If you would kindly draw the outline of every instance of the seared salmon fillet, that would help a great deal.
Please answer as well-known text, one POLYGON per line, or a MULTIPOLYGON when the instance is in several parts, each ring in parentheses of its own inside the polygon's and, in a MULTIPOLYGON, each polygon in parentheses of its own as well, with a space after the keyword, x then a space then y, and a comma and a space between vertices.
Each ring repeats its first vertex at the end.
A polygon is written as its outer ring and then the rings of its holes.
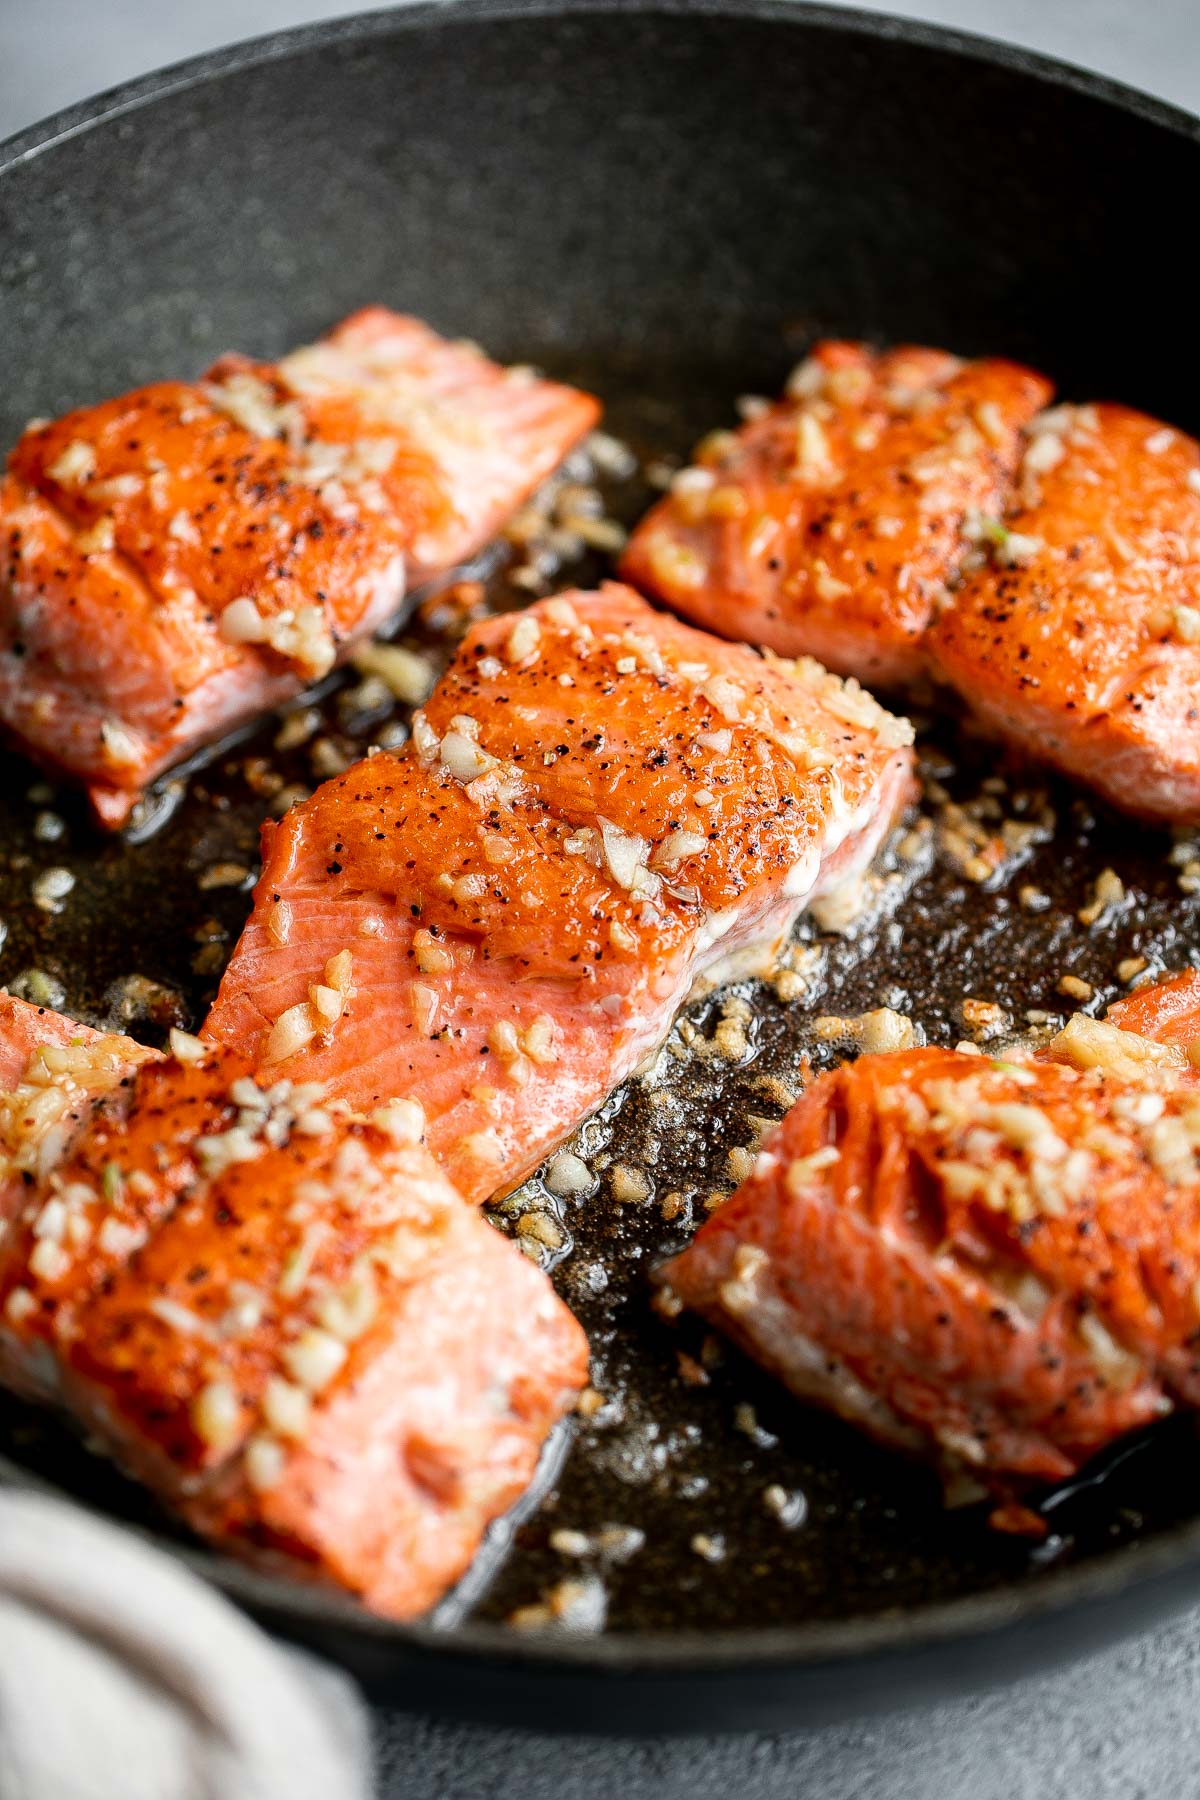
POLYGON ((521 370, 502 370, 471 346, 448 343, 417 321, 373 308, 344 322, 330 337, 267 366, 227 357, 201 382, 163 381, 28 429, 13 450, 0 494, 0 725, 39 759, 86 784, 101 821, 118 826, 150 778, 321 676, 396 609, 409 585, 472 555, 590 427, 599 409, 591 398, 521 370))
POLYGON ((264 864, 251 915, 226 972, 203 1035, 253 1054, 264 1069, 294 1080, 315 1079, 357 1108, 403 1097, 421 1105, 429 1145, 461 1192, 476 1200, 516 1184, 656 1047, 695 982, 728 978, 776 947, 808 901, 857 876, 874 856, 912 792, 910 727, 814 663, 791 664, 722 643, 656 611, 615 583, 594 594, 571 593, 477 626, 467 635, 400 755, 376 754, 327 784, 264 833, 264 864), (351 968, 345 1003, 327 993, 340 958, 351 968))
POLYGON ((339 1585, 396 1618, 421 1613, 467 1568, 486 1526, 529 1485, 547 1434, 587 1378, 587 1340, 539 1270, 456 1193, 420 1143, 417 1109, 396 1107, 353 1120, 310 1086, 255 1082, 247 1059, 183 1040, 186 1058, 154 1056, 125 1087, 120 1108, 99 1106, 30 1188, 0 1248, 0 1299, 7 1378, 29 1391, 53 1392, 108 1450, 204 1534, 241 1554, 339 1585))
POLYGON ((1152 821, 1196 822, 1200 812, 1200 445, 1185 435, 1127 407, 1103 405, 1056 408, 1037 421, 1011 508, 991 522, 991 551, 940 617, 928 638, 934 673, 964 696, 977 717, 1002 737, 1087 784, 1119 808, 1152 821))
POLYGON ((991 359, 965 363, 942 351, 907 347, 876 354, 860 343, 824 342, 792 375, 783 398, 733 433, 714 432, 633 535, 621 571, 633 584, 709 629, 790 655, 811 654, 832 669, 890 688, 909 684, 924 671, 923 637, 968 547, 974 519, 1002 505, 1021 453, 1021 430, 1050 397, 1052 387, 1043 377, 1012 363, 991 359))
POLYGON ((1184 1051, 1079 1015, 1042 1059, 1018 1061, 929 1048, 870 1056, 819 1077, 767 1139, 753 1174, 661 1274, 680 1299, 718 1324, 800 1395, 828 1406, 887 1442, 971 1469, 1002 1495, 1023 1483, 1064 1479, 1110 1440, 1180 1405, 1200 1404, 1200 1092, 1184 1051))

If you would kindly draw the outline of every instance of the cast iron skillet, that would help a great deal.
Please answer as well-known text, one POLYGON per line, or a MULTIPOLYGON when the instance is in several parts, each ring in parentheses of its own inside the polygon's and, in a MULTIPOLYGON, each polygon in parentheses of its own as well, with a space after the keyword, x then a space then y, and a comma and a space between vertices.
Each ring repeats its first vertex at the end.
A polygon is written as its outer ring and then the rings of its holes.
MULTIPOLYGON (((817 332, 922 341, 1025 358, 1053 372, 1068 396, 1117 396, 1196 430, 1200 416, 1192 286, 1179 278, 1179 202, 1200 176, 1196 121, 1137 94, 1030 55, 887 18, 754 0, 693 5, 461 0, 284 34, 186 64, 61 115, 0 149, 0 443, 26 420, 154 377, 197 370, 228 346, 272 355, 367 300, 382 300, 598 387, 615 428, 645 454, 681 453, 746 390, 770 391, 817 332)), ((400 1630, 335 1599, 250 1574, 182 1540, 133 1489, 44 1422, 8 1403, 0 1416, 9 1479, 61 1487, 161 1538, 273 1625, 335 1656, 400 1701, 536 1725, 621 1730, 800 1724, 1026 1673, 1165 1615, 1200 1590, 1200 1457, 1190 1425, 1164 1429, 1052 1509, 1053 1536, 1039 1552, 987 1531, 977 1512, 943 1514, 931 1480, 791 1402, 732 1354, 708 1369, 701 1329, 664 1324, 646 1306, 645 1267, 679 1242, 756 1115, 779 1113, 762 1079, 794 1077, 814 1014, 900 1004, 942 1042, 959 1037, 964 994, 1054 1011, 1063 968, 1096 984, 1093 1010, 1113 996, 1119 959, 1178 967, 1195 941, 1195 902, 1181 895, 1163 843, 1054 789, 1055 833, 981 890, 945 857, 898 868, 875 918, 854 942, 822 947, 805 1001, 752 996, 751 1050, 739 1067, 673 1063, 656 1093, 636 1084, 588 1130, 592 1157, 631 1160, 654 1178, 653 1201, 622 1210, 608 1189, 562 1218, 569 1235, 554 1276, 590 1328, 600 1386, 616 1403, 580 1436, 544 1497, 436 1623, 400 1630), (608 1600, 608 1633, 533 1638, 501 1622, 565 1575, 582 1575, 608 1600), (548 1544, 551 1528, 641 1529, 646 1542, 624 1562, 572 1564, 548 1544), (1073 920, 1091 879, 1109 863, 1127 880, 1128 904, 1087 932, 1073 920), (806 1516, 788 1527, 762 1501, 772 1483, 806 1516), (1046 911, 1017 903, 1022 881, 1053 897, 1046 911)), ((197 873, 221 861, 250 860, 264 801, 247 782, 247 757, 273 754, 271 726, 194 776, 176 812, 145 844, 99 843, 69 796, 53 802, 67 835, 55 843, 30 832, 46 801, 17 757, 1 762, 0 980, 35 966, 62 980, 66 1004, 93 1020, 126 1021, 140 1010, 131 972, 170 986, 142 997, 139 1031, 198 1020, 247 903, 244 889, 197 890, 197 873), (30 880, 49 862, 67 862, 79 881, 61 916, 30 907, 30 880)), ((940 725, 930 757, 951 789, 970 796, 997 760, 940 725)), ((323 702, 327 734, 351 754, 381 727, 334 694, 323 702)), ((646 497, 637 479, 614 488, 611 505, 633 517, 646 497)), ((1044 818, 1042 797, 1005 790, 1003 811, 1044 818)), ((281 760, 289 780, 312 775, 300 750, 281 760)), ((691 1015, 703 1037, 720 1002, 691 1015)))

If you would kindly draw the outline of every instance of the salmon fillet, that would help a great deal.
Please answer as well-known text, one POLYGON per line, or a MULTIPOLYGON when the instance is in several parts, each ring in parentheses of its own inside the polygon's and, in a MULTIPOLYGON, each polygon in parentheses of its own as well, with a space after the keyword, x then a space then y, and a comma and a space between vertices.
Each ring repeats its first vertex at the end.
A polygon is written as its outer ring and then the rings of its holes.
POLYGON ((132 1066, 154 1054, 131 1039, 119 1034, 105 1034, 46 1007, 30 1004, 0 989, 0 1090, 8 1099, 25 1076, 31 1059, 44 1048, 60 1049, 73 1046, 96 1045, 115 1051, 132 1066))
POLYGON ((547 1435, 587 1377, 587 1340, 539 1270, 457 1195, 420 1142, 416 1110, 399 1107, 354 1120, 311 1087, 255 1083, 247 1059, 186 1040, 188 1056, 148 1059, 122 1090, 121 1106, 96 1106, 52 1166, 36 1174, 0 1245, 0 1291, 5 1379, 29 1392, 53 1393, 108 1451, 209 1538, 249 1558, 341 1586, 392 1617, 420 1614, 468 1567, 486 1527, 528 1486, 547 1435))
POLYGON ((358 1108, 401 1097, 421 1104, 429 1145, 461 1192, 476 1200, 515 1185, 657 1046, 693 984, 741 975, 776 949, 804 905, 862 872, 912 793, 910 730, 857 688, 808 663, 794 665, 719 642, 656 611, 615 583, 594 594, 571 593, 474 627, 397 755, 377 754, 331 781, 264 833, 264 862, 251 916, 229 964, 203 1035, 249 1052, 282 1077, 316 1080, 358 1108), (350 964, 352 991, 344 1006, 321 997, 338 957, 350 964))
MULTIPOLYGON (((125 1036, 101 1033, 42 1007, 33 1006, 0 992, 0 1302, 8 1293, 6 1273, 12 1267, 21 1266, 37 1246, 28 1242, 20 1264, 10 1261, 22 1211, 100 1109, 120 1118, 126 1107, 135 1070, 155 1053, 125 1036)), ((32 1393, 54 1382, 54 1374, 37 1344, 22 1342, 7 1332, 0 1315, 0 1382, 32 1393)), ((39 1262, 53 1258, 53 1250, 37 1252, 39 1262)))
POLYGON ((344 321, 328 338, 266 366, 226 357, 202 382, 160 382, 27 430, 12 452, 0 493, 0 725, 41 761, 86 784, 101 822, 120 825, 149 779, 320 677, 397 609, 406 587, 473 555, 587 430, 599 412, 592 398, 520 370, 502 370, 472 347, 447 342, 418 322, 375 308, 344 321))
POLYGON ((1016 364, 992 359, 968 363, 938 350, 903 348, 877 354, 857 343, 825 342, 794 372, 784 397, 733 433, 715 432, 633 534, 621 571, 633 584, 711 630, 771 647, 785 655, 811 654, 831 668, 889 688, 909 685, 925 670, 923 637, 968 545, 963 531, 977 511, 992 512, 1003 502, 1020 456, 1021 430, 1052 394, 1047 380, 1016 364))
POLYGON ((972 1470, 1000 1494, 1067 1477, 1110 1440, 1180 1405, 1200 1403, 1200 1092, 1184 1051, 1079 1015, 1043 1059, 1020 1061, 931 1049, 867 1056, 818 1078, 765 1142, 754 1173, 660 1275, 680 1299, 723 1328, 802 1397, 831 1408, 886 1442, 972 1470))
POLYGON ((1122 1029, 1160 1043, 1181 1045, 1186 1048, 1200 1041, 1200 970, 1188 968, 1177 974, 1140 988, 1108 1009, 1106 1018, 1122 1029))
POLYGON ((994 525, 992 556, 966 580, 929 635, 934 674, 955 688, 994 732, 1081 781, 1127 812, 1152 821, 1200 821, 1200 448, 1193 439, 1125 406, 1101 405, 1054 409, 1037 423, 1013 505, 994 525))

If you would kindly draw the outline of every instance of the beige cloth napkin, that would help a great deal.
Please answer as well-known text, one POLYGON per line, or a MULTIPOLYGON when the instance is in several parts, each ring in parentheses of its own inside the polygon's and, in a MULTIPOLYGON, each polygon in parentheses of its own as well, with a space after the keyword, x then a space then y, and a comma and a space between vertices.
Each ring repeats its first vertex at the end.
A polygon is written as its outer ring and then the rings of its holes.
POLYGON ((201 1579, 142 1540, 54 1498, 0 1490, 0 1800, 367 1800, 371 1790, 369 1737, 365 1710, 353 1684, 338 1672, 276 1643, 201 1579))

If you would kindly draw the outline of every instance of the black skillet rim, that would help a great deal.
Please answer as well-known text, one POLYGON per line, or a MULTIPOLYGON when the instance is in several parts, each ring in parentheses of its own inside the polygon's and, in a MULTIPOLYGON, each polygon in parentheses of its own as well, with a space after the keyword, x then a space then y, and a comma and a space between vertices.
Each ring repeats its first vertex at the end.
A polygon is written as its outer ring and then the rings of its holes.
MULTIPOLYGON (((260 1573, 213 1554, 119 1522, 177 1558, 274 1626, 304 1638, 329 1629, 375 1653, 389 1649, 411 1668, 412 1656, 468 1666, 479 1660, 533 1673, 607 1677, 745 1674, 838 1668, 974 1645, 1064 1621, 1068 1613, 1105 1614, 1112 1635, 1181 1610, 1200 1590, 1200 1517, 1147 1543, 1138 1543, 1040 1578, 1036 1586, 965 1596, 924 1607, 834 1621, 729 1632, 644 1632, 589 1636, 523 1636, 506 1627, 473 1622, 449 1630, 427 1624, 401 1625, 378 1617, 338 1594, 260 1573), (1123 1600, 1124 1626, 1111 1616, 1123 1600)), ((285 29, 198 55, 108 89, 0 141, 0 182, 8 171, 101 123, 213 80, 314 50, 363 44, 404 32, 467 23, 625 12, 721 17, 899 41, 985 64, 1077 92, 1200 145, 1200 119, 1179 107, 1077 65, 985 36, 878 12, 783 0, 416 0, 411 4, 285 29)), ((0 1458, 0 1485, 54 1494, 52 1485, 0 1458)), ((975 1660, 969 1657, 962 1673, 970 1679, 975 1660)), ((1031 1654, 1030 1671, 1047 1660, 1031 1654)))

